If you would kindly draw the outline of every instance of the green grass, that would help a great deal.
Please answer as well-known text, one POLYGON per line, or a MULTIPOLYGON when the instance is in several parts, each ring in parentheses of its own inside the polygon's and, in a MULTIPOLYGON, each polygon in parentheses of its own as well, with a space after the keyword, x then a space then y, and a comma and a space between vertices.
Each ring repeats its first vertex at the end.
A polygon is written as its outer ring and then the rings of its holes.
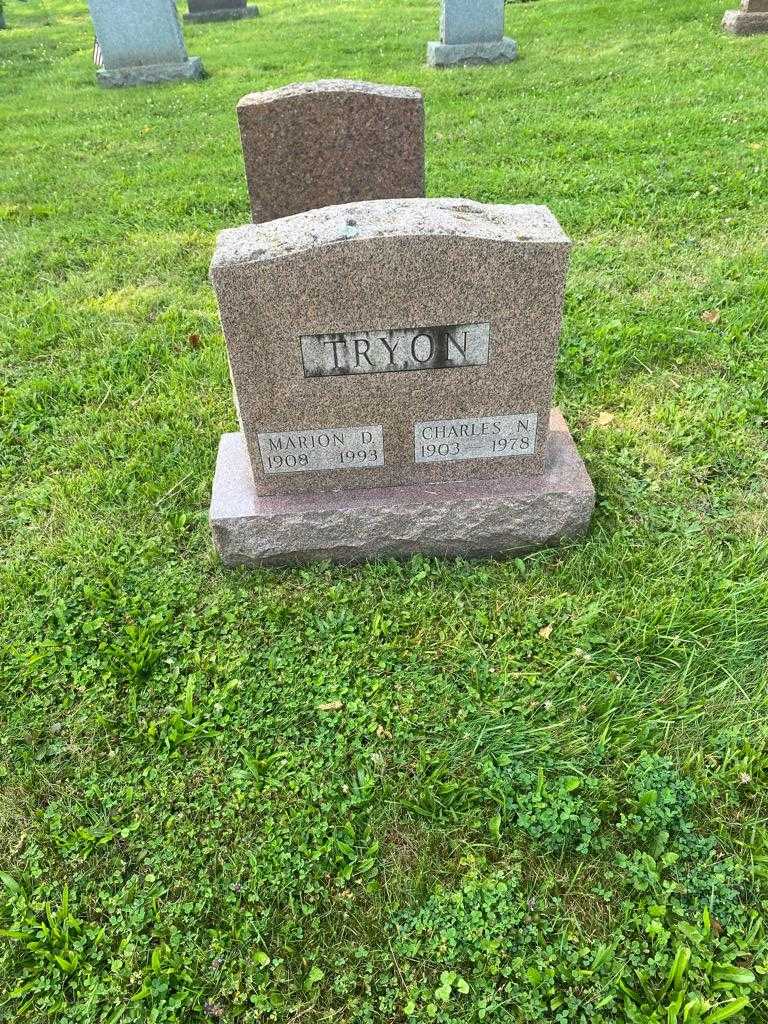
POLYGON ((506 8, 523 57, 514 67, 444 72, 424 68, 425 42, 436 35, 437 5, 426 0, 264 0, 260 20, 186 28, 187 45, 211 73, 203 83, 107 92, 95 88, 85 3, 8 0, 0 48, 1 403, 0 632, 0 1020, 17 1022, 387 1021, 687 1024, 768 1020, 767 451, 768 38, 732 39, 718 31, 724 0, 548 0, 506 8), (468 564, 430 560, 284 571, 224 572, 213 554, 205 515, 218 436, 235 424, 223 345, 207 270, 216 232, 249 216, 233 105, 245 91, 329 75, 417 85, 427 96, 429 194, 549 204, 574 241, 557 391, 599 492, 594 528, 585 543, 516 560, 468 564))

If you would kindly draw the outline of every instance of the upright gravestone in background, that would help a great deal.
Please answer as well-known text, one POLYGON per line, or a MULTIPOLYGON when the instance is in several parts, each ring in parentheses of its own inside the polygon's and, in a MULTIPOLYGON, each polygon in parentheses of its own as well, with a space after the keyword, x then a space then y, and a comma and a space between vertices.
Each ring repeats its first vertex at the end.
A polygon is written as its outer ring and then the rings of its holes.
POLYGON ((184 15, 184 20, 188 22, 206 22, 243 19, 258 16, 259 12, 257 5, 247 4, 245 0, 188 0, 188 13, 184 15))
POLYGON ((726 11, 722 23, 725 30, 738 35, 748 35, 768 32, 768 0, 741 0, 740 9, 726 11))
POLYGON ((261 222, 331 205, 364 200, 420 197, 424 195, 424 108, 422 95, 417 89, 344 80, 320 80, 247 95, 238 102, 237 111, 253 220, 261 222))
POLYGON ((504 63, 513 61, 517 55, 517 47, 515 41, 504 36, 504 0, 442 0, 441 25, 441 42, 429 42, 428 47, 428 62, 431 66, 442 67, 504 63))
POLYGON ((487 206, 459 199, 411 199, 347 204, 221 232, 211 270, 227 345, 242 431, 221 437, 210 516, 216 546, 225 564, 280 564, 320 558, 348 561, 421 552, 462 557, 523 550, 584 533, 594 506, 594 490, 563 419, 551 404, 569 242, 546 206, 487 206))
POLYGON ((97 72, 97 81, 103 86, 126 86, 182 79, 196 79, 202 77, 203 69, 200 58, 190 58, 186 51, 174 0, 88 0, 100 54, 100 66, 97 72))

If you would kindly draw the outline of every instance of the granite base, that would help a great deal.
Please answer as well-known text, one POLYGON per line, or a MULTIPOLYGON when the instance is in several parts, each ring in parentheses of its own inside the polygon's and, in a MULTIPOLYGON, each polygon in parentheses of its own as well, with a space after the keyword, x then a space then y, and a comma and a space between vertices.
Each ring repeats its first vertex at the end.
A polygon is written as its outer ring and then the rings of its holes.
POLYGON ((737 35, 746 35, 768 33, 768 12, 749 12, 738 10, 730 10, 725 12, 722 24, 724 30, 737 35))
POLYGON ((516 59, 518 54, 516 41, 504 36, 501 40, 490 42, 482 42, 463 44, 448 44, 433 41, 428 43, 427 64, 433 67, 451 67, 510 63, 516 59))
POLYGON ((204 71, 201 59, 194 56, 181 64, 163 64, 113 68, 99 68, 97 72, 97 83, 104 87, 123 87, 159 83, 180 80, 195 80, 203 77, 204 71))
POLYGON ((560 411, 553 409, 546 471, 542 476, 453 482, 446 484, 360 489, 348 492, 263 497, 256 494, 243 433, 224 433, 220 443, 209 518, 215 546, 225 566, 292 565, 322 559, 347 564, 380 557, 407 557, 417 553, 464 558, 520 553, 582 536, 589 526, 595 503, 594 488, 560 411))
POLYGON ((258 6, 252 5, 247 5, 243 7, 192 12, 185 13, 183 16, 183 21, 193 23, 212 22, 232 20, 238 20, 260 16, 258 6))

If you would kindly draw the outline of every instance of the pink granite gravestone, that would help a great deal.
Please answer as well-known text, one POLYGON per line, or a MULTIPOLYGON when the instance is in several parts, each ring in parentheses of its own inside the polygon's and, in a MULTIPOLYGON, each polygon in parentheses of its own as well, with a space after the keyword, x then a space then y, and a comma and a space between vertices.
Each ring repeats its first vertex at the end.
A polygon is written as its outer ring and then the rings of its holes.
POLYGON ((725 30, 738 35, 748 35, 768 32, 768 0, 742 0, 739 9, 726 11, 722 23, 725 30))
POLYGON ((343 80, 322 80, 247 95, 238 102, 237 111, 253 220, 261 222, 341 203, 379 199, 420 197, 424 195, 424 106, 421 94, 416 89, 343 80))
POLYGON ((211 267, 237 400, 241 431, 222 438, 210 513, 215 543, 226 564, 273 564, 325 557, 342 561, 419 552, 465 555, 520 551, 584 532, 594 505, 594 491, 562 417, 551 406, 569 242, 546 206, 486 206, 463 199, 416 199, 347 204, 222 232, 211 267))

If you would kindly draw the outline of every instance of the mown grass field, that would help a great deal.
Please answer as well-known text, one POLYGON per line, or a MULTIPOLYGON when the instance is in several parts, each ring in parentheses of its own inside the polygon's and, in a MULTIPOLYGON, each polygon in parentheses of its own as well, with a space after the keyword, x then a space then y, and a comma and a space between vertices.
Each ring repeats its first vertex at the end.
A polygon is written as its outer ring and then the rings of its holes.
POLYGON ((724 0, 545 0, 506 8, 522 57, 514 67, 436 73, 423 66, 427 39, 436 37, 437 5, 426 0, 264 0, 260 20, 186 28, 187 45, 211 73, 203 83, 106 92, 95 88, 86 4, 72 0, 8 0, 0 48, 1 459, 0 724, 0 1020, 12 1022, 476 1022, 688 1024, 768 1021, 768 977, 766 400, 768 385, 768 38, 730 39, 718 31, 724 0), (599 492, 594 528, 585 543, 509 561, 470 563, 429 560, 282 571, 224 572, 213 553, 205 517, 218 436, 235 424, 222 339, 207 270, 216 231, 249 218, 233 105, 245 91, 330 75, 417 85, 427 96, 429 194, 549 204, 574 241, 557 392, 599 492))

